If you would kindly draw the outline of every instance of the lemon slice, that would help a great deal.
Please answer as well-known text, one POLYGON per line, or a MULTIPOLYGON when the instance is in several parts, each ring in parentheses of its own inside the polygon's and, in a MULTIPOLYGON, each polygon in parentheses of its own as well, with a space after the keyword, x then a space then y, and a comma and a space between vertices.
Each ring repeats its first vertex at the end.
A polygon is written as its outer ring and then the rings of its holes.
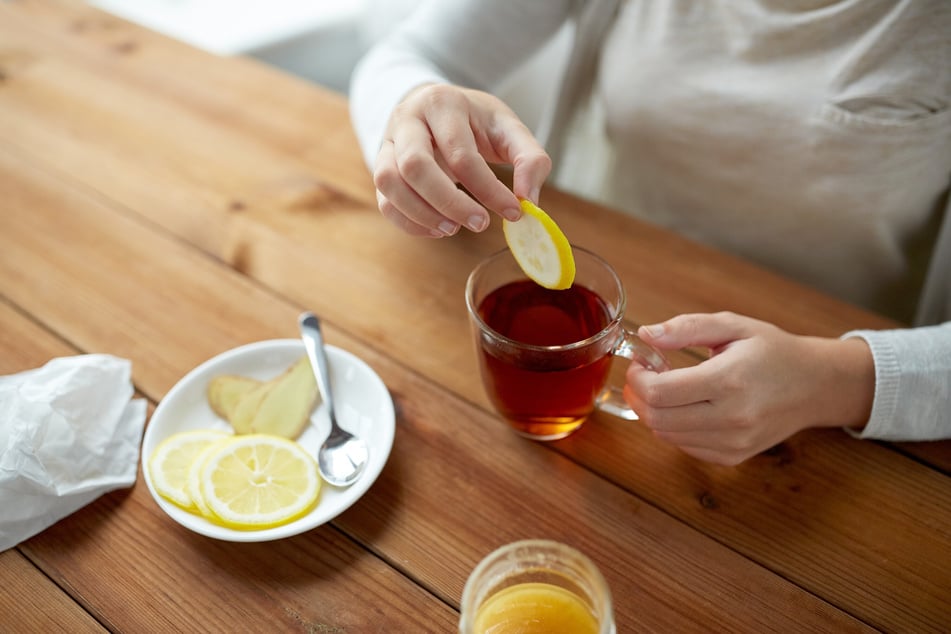
POLYGON ((211 443, 200 451, 192 462, 188 470, 185 488, 193 503, 194 507, 194 511, 209 520, 217 522, 217 518, 205 502, 201 492, 200 479, 200 470, 210 454, 217 449, 218 444, 222 442, 228 442, 229 438, 211 443))
POLYGON ((503 219, 503 231, 508 245, 520 267, 529 278, 545 288, 560 290, 569 288, 573 284, 575 273, 575 264, 570 244, 564 234, 547 213, 529 201, 521 199, 521 207, 524 213, 520 220, 513 222, 503 219))
POLYGON ((321 488, 321 481, 314 458, 296 442, 280 437, 263 434, 250 434, 235 437, 228 441, 215 445, 203 459, 198 473, 201 498, 214 517, 228 527, 242 529, 262 529, 286 524, 308 512, 317 501, 321 488))
POLYGON ((195 511, 197 508, 187 490, 187 480, 189 468, 196 457, 207 447, 230 435, 225 432, 216 430, 194 430, 174 434, 162 441, 153 452, 148 461, 148 467, 153 487, 164 498, 189 511, 195 511))

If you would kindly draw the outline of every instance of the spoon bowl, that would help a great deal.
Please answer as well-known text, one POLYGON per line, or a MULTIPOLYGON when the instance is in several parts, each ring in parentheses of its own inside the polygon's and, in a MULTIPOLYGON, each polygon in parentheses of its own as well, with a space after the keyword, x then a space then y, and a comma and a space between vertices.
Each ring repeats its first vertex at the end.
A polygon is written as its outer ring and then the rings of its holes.
POLYGON ((319 320, 313 313, 305 312, 299 317, 299 326, 302 338, 316 378, 318 387, 328 412, 330 423, 330 433, 318 450, 317 461, 321 476, 332 485, 341 487, 350 485, 358 479, 368 462, 368 448, 365 441, 340 427, 336 420, 330 374, 319 320))

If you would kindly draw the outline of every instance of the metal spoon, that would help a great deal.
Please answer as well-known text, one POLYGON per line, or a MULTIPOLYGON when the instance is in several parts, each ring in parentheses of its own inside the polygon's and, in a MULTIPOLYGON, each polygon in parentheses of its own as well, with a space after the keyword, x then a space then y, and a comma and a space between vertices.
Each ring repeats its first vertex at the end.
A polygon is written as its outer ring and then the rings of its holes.
POLYGON ((365 441, 342 429, 336 421, 327 359, 319 320, 313 313, 305 312, 299 316, 299 327, 317 382, 318 388, 326 405, 331 425, 330 433, 318 451, 317 457, 320 473, 326 481, 335 486, 348 486, 358 478, 367 463, 368 449, 365 441))

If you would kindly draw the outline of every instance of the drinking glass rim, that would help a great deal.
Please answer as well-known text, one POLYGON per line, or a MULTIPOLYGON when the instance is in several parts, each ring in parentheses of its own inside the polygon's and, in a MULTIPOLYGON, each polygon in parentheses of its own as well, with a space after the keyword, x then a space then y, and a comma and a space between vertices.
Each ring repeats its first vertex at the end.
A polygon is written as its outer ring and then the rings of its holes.
POLYGON ((549 352, 553 353, 571 351, 591 345, 603 339, 623 321, 626 304, 626 294, 622 283, 615 269, 602 257, 585 248, 571 244, 572 252, 581 252, 602 264, 613 279, 619 292, 619 299, 615 314, 609 322, 598 332, 582 340, 567 344, 547 345, 529 344, 509 337, 500 333, 486 323, 478 312, 478 307, 474 306, 472 300, 474 280, 477 273, 490 263, 510 250, 506 248, 496 251, 480 261, 468 276, 465 289, 467 309, 470 315, 477 323, 482 331, 486 332, 507 345, 534 352, 549 352))
MULTIPOLYGON (((484 576, 501 562, 514 556, 519 550, 532 549, 543 552, 561 551, 573 559, 573 563, 584 566, 587 574, 596 591, 596 597, 589 593, 588 599, 596 605, 590 606, 605 614, 598 614, 600 628, 604 628, 604 617, 608 617, 608 621, 614 631, 614 602, 611 590, 601 570, 588 555, 570 544, 548 538, 526 538, 500 545, 482 558, 471 572, 465 583, 460 602, 460 618, 467 609, 477 609, 480 601, 484 601, 489 596, 484 591, 480 594, 474 582, 484 576)), ((512 573, 510 570, 508 574, 496 572, 490 579, 489 590, 512 573)), ((514 572, 521 571, 517 567, 514 572)))

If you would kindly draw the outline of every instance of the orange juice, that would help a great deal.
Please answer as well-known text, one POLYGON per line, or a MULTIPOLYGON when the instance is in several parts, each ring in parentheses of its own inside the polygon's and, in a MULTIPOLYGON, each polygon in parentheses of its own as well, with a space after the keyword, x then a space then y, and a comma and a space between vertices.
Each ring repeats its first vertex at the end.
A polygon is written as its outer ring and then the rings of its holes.
POLYGON ((477 610, 473 630, 477 634, 597 634, 600 630, 598 621, 588 604, 576 594, 564 588, 547 583, 531 582, 518 584, 504 589, 489 597, 477 610))

